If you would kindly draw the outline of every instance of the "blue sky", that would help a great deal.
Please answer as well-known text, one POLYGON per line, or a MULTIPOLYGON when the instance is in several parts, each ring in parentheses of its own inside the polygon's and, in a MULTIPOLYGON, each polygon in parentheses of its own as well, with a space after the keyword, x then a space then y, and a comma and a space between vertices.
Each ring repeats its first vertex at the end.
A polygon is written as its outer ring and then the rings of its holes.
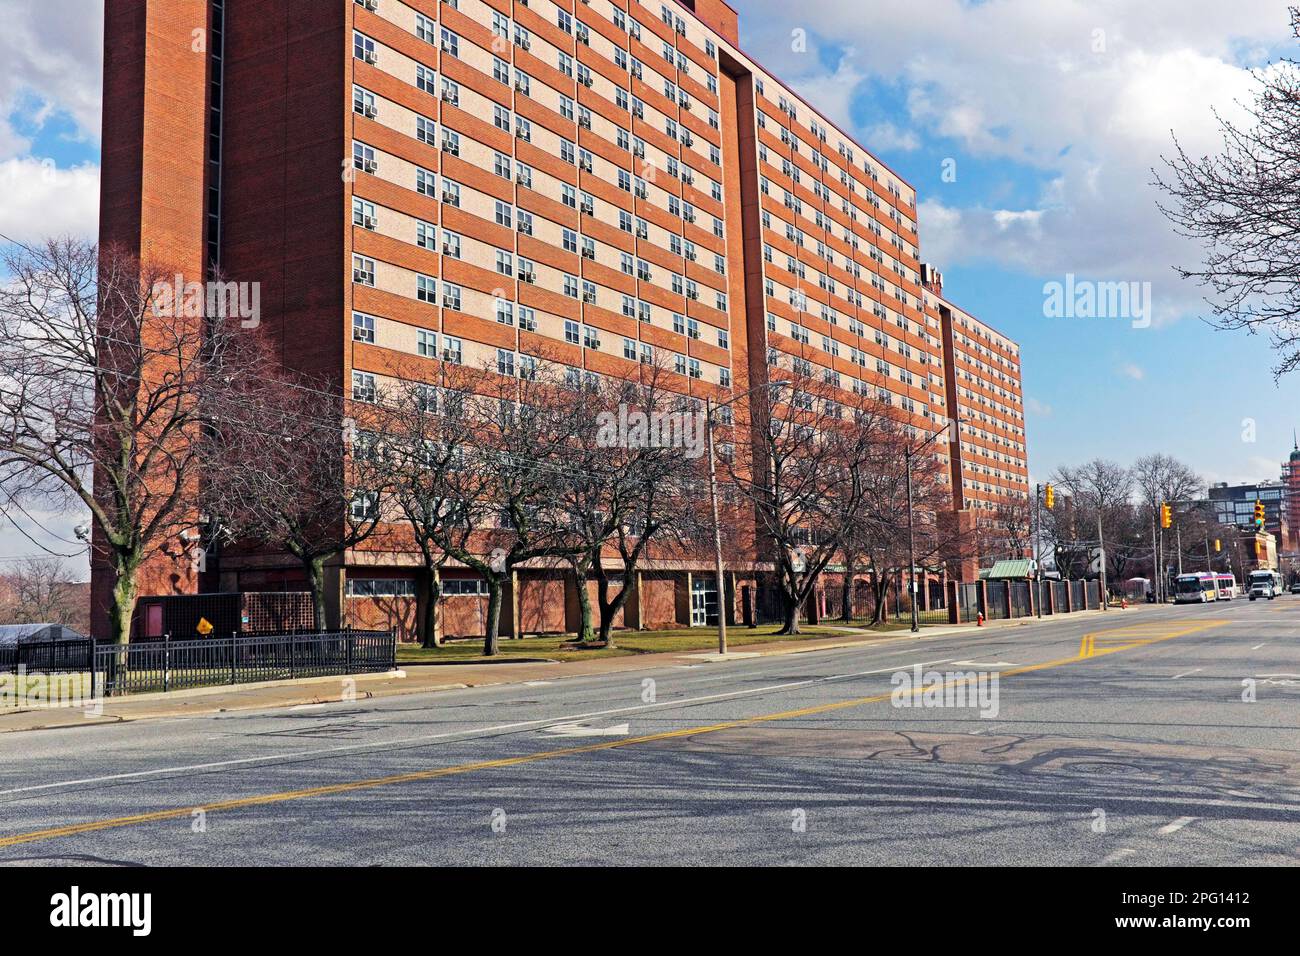
POLYGON ((1199 289, 1176 278, 1173 264, 1196 265, 1198 249, 1175 237, 1156 207, 1151 172, 1172 145, 1171 130, 1189 145, 1209 152, 1217 142, 1210 106, 1231 115, 1250 92, 1250 72, 1294 51, 1285 3, 1063 3, 1050 0, 990 0, 984 3, 815 0, 798 5, 759 0, 739 4, 743 48, 835 120, 917 189, 922 257, 943 271, 946 296, 1022 344, 1030 467, 1036 480, 1061 465, 1100 455, 1126 462, 1153 450, 1175 454, 1211 480, 1243 481, 1276 478, 1300 419, 1300 378, 1274 383, 1267 339, 1212 329, 1199 289), (1122 319, 1046 318, 1043 285, 1069 272, 1081 279, 1151 282, 1157 322, 1143 330, 1122 319), (1254 421, 1254 442, 1242 441, 1247 419, 1254 421), (807 54, 791 39, 805 30, 807 54))

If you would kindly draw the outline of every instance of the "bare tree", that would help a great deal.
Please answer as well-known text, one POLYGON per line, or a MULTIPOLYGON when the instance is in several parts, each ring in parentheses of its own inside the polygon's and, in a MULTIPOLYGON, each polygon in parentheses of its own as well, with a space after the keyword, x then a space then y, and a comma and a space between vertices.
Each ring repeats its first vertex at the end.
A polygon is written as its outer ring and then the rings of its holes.
POLYGON ((487 370, 467 410, 477 425, 475 442, 456 474, 458 482, 452 493, 458 497, 457 520, 440 526, 434 538, 438 547, 485 578, 489 595, 484 655, 498 654, 502 592, 520 565, 538 559, 562 560, 584 548, 563 500, 565 484, 573 475, 569 460, 578 452, 582 440, 581 423, 574 417, 571 393, 552 364, 527 355, 516 379, 510 369, 487 370))
POLYGON ((114 574, 107 633, 114 643, 129 639, 141 565, 197 522, 193 507, 208 419, 220 415, 242 383, 259 375, 264 363, 256 334, 200 308, 182 308, 174 286, 176 271, 160 263, 143 262, 124 252, 65 238, 36 246, 11 244, 2 258, 9 279, 0 290, 0 506, 38 500, 48 507, 84 506, 91 513, 93 556, 114 574))
POLYGON ((1161 504, 1168 502, 1174 505, 1194 500, 1206 485, 1191 467, 1167 454, 1153 453, 1139 458, 1134 462, 1131 472, 1143 519, 1150 534, 1150 544, 1152 559, 1152 579, 1158 597, 1164 582, 1160 567, 1160 538, 1159 517, 1161 504))
MULTIPOLYGON (((1073 530, 1083 540, 1097 541, 1102 548, 1118 542, 1123 536, 1122 523, 1129 518, 1129 505, 1133 487, 1132 473, 1115 462, 1099 457, 1078 466, 1062 466, 1053 474, 1053 481, 1071 497, 1077 524, 1073 530), (1097 537, 1091 538, 1094 531, 1097 537)), ((1106 568, 1103 563, 1100 573, 1105 584, 1106 568)))
POLYGON ((364 543, 381 528, 388 475, 370 452, 375 395, 349 401, 327 382, 319 382, 281 371, 239 394, 239 400, 216 424, 209 469, 221 479, 205 485, 203 498, 207 511, 219 517, 237 539, 281 547, 301 564, 313 600, 316 629, 326 629, 325 568, 329 561, 364 543))
POLYGON ((84 628, 88 610, 83 588, 71 580, 62 561, 53 557, 30 557, 18 563, 16 567, 3 576, 0 588, 0 623, 58 623, 79 629, 84 628))
POLYGON ((863 505, 868 480, 878 466, 882 439, 892 434, 893 417, 887 405, 864 395, 854 395, 850 404, 841 402, 842 391, 827 379, 812 376, 797 368, 778 371, 779 381, 753 392, 747 404, 749 428, 741 433, 746 454, 737 454, 728 464, 730 481, 753 503, 759 534, 769 547, 784 605, 783 635, 799 633, 800 609, 828 564, 839 555, 863 505))
POLYGON ((596 576, 600 642, 613 647, 613 624, 619 613, 625 609, 639 565, 651 553, 671 555, 703 542, 701 457, 706 436, 704 414, 697 399, 689 399, 669 388, 669 373, 661 357, 650 357, 625 376, 606 376, 600 389, 595 440, 588 443, 594 460, 582 466, 589 479, 573 488, 586 488, 587 500, 576 499, 572 506, 579 526, 585 529, 587 567, 596 576), (616 578, 602 557, 606 548, 612 548, 620 563, 616 578))
POLYGON ((385 407, 380 411, 376 431, 360 433, 360 447, 373 466, 385 473, 384 485, 390 489, 391 501, 409 529, 422 561, 427 588, 417 629, 424 648, 438 646, 438 606, 442 593, 441 570, 451 556, 437 544, 444 530, 463 525, 465 510, 472 508, 461 473, 473 454, 476 423, 467 413, 467 401, 473 396, 472 383, 452 370, 441 369, 441 383, 403 382, 385 394, 385 407))
MULTIPOLYGON (((1257 88, 1246 119, 1236 123, 1216 114, 1223 140, 1222 152, 1214 156, 1190 157, 1176 138, 1174 156, 1164 158, 1166 171, 1155 173, 1155 185, 1167 194, 1170 203, 1159 206, 1179 234, 1201 242, 1205 260, 1196 268, 1176 268, 1181 277, 1194 280, 1208 289, 1214 324, 1221 329, 1267 334, 1280 355, 1273 372, 1277 378, 1300 367, 1300 187, 1300 65, 1286 58, 1256 75, 1257 88)), ((1292 27, 1295 34, 1298 16, 1292 7, 1292 27)))

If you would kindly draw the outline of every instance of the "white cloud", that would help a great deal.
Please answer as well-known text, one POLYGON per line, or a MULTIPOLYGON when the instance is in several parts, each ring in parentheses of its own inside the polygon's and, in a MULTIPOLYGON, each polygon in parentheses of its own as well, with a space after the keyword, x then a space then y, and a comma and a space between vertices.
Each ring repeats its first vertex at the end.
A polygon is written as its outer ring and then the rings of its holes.
POLYGON ((1145 377, 1145 370, 1141 367, 1133 363, 1126 363, 1121 366, 1119 370, 1122 375, 1135 381, 1142 381, 1145 377))
POLYGON ((1053 412, 1052 406, 1041 401, 1031 396, 1025 397, 1025 408, 1030 414, 1042 417, 1050 417, 1053 412))
POLYGON ((0 160, 27 154, 31 143, 14 121, 26 126, 42 126, 56 110, 70 115, 80 135, 97 142, 101 123, 103 6, 80 0, 43 0, 39 3, 6 4, 4 29, 0 31, 0 153, 0 160))
POLYGON ((0 205, 0 234, 19 241, 31 241, 52 236, 72 235, 79 238, 94 239, 97 231, 99 191, 99 167, 88 163, 69 169, 58 169, 51 163, 29 158, 0 161, 0 193, 5 199, 0 205))
POLYGON ((915 136, 952 138, 968 157, 1027 165, 1045 180, 1038 195, 1012 202, 997 194, 958 207, 941 196, 920 196, 922 258, 941 267, 989 261, 1035 275, 1153 282, 1159 323, 1201 305, 1201 291, 1177 279, 1171 265, 1199 263, 1200 249, 1176 236, 1157 208, 1152 172, 1172 149, 1171 128, 1193 156, 1216 149, 1220 140, 1212 109, 1237 119, 1253 88, 1252 71, 1265 49, 1286 49, 1291 37, 1286 3, 1275 0, 1165 0, 1044 3, 1040 0, 928 0, 920 12, 914 0, 808 0, 794 9, 784 2, 753 0, 741 18, 746 46, 815 104, 811 90, 827 78, 816 56, 791 54, 781 40, 794 24, 847 50, 836 71, 901 91, 907 121, 877 119, 870 103, 858 104, 862 125, 848 128, 869 148, 914 150, 915 136))

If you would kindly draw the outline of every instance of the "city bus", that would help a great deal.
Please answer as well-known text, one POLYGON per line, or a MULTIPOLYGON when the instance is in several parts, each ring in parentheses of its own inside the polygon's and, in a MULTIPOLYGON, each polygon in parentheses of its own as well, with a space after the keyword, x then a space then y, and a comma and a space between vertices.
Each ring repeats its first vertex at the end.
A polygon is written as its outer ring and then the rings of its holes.
POLYGON ((1175 603, 1209 603, 1218 600, 1217 578, 1215 574, 1207 572, 1198 572, 1178 576, 1175 581, 1175 603))
POLYGON ((1237 584, 1233 575, 1229 573, 1220 573, 1216 575, 1216 586, 1218 594, 1218 600, 1233 600, 1237 595, 1237 584))
POLYGON ((1277 571, 1268 569, 1260 569, 1250 573, 1248 583, 1250 600, 1255 600, 1259 597, 1265 597, 1271 601, 1281 591, 1281 576, 1277 571))

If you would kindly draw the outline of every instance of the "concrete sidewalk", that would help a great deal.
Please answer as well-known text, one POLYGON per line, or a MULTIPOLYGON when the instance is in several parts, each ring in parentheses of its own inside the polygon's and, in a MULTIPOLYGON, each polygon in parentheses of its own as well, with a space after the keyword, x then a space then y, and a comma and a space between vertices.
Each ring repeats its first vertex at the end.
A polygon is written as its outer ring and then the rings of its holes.
POLYGON ((975 625, 939 625, 923 627, 917 636, 908 631, 872 632, 844 626, 842 636, 744 645, 744 629, 732 631, 731 652, 724 657, 709 651, 681 651, 564 662, 544 661, 460 664, 411 665, 407 669, 378 674, 310 678, 233 686, 228 685, 104 700, 101 714, 90 714, 77 706, 0 712, 0 733, 152 719, 185 717, 235 711, 268 709, 336 702, 349 698, 349 687, 357 700, 543 680, 549 681, 572 677, 677 666, 683 663, 720 663, 726 660, 785 655, 872 644, 885 644, 980 631, 994 633, 1012 628, 1101 617, 1102 611, 1087 611, 1066 615, 987 622, 982 628, 975 625))

